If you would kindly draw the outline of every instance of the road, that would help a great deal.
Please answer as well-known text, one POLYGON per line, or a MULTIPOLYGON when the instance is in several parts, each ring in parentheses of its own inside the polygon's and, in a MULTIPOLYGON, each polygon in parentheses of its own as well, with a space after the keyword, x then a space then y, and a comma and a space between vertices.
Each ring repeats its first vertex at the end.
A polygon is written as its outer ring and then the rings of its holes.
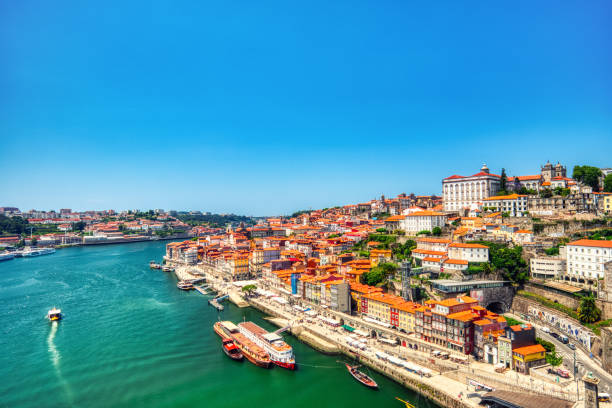
MULTIPOLYGON (((596 360, 592 359, 580 348, 576 347, 575 353, 578 372, 577 378, 581 378, 589 372, 600 379, 599 388, 599 392, 611 393, 612 389, 612 375, 608 373, 600 366, 596 360)), ((536 329, 536 336, 551 342, 555 345, 557 353, 563 356, 563 364, 572 374, 574 369, 574 350, 570 349, 567 345, 563 343, 541 329, 546 326, 551 332, 556 330, 553 327, 547 326, 542 323, 534 321, 529 321, 536 329)), ((512 316, 518 320, 525 320, 518 316, 512 316)))

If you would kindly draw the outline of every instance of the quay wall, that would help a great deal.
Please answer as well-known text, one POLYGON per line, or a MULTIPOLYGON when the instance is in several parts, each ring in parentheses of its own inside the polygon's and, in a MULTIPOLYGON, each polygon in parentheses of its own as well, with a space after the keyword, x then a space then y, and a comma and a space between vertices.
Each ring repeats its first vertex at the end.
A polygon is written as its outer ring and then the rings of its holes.
MULTIPOLYGON (((473 408, 471 405, 446 392, 442 389, 433 385, 427 383, 424 379, 412 374, 403 374, 391 368, 387 367, 380 362, 370 358, 364 355, 360 355, 360 362, 427 398, 433 401, 440 406, 454 408, 473 408)), ((350 358, 354 358, 353 352, 347 347, 342 345, 320 333, 315 333, 308 329, 300 326, 297 331, 291 330, 292 334, 302 341, 316 350, 326 354, 337 354, 340 352, 350 358), (321 342, 316 339, 320 339, 335 346, 335 350, 330 350, 325 348, 321 342), (304 336, 305 331, 308 335, 304 336)), ((253 299, 249 302, 251 306, 267 314, 278 317, 284 318, 281 314, 253 299)), ((279 324, 272 319, 273 323, 279 324)))

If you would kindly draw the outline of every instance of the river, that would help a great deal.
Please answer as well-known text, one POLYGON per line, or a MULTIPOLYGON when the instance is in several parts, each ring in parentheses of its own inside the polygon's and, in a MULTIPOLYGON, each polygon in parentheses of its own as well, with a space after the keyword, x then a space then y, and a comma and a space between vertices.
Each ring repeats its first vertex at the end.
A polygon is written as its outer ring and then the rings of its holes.
MULTIPOLYGON (((211 328, 218 314, 200 293, 178 291, 174 274, 149 269, 148 262, 154 259, 160 262, 167 242, 144 242, 140 243, 62 249, 51 255, 32 258, 20 258, 0 263, 0 313, 2 324, 0 340, 0 406, 5 407, 301 407, 405 407, 395 397, 399 397, 423 408, 435 405, 396 383, 376 373, 371 373, 380 386, 380 391, 372 391, 357 383, 338 362, 343 357, 320 354, 286 333, 284 338, 294 349, 299 369, 293 372, 276 367, 266 370, 245 362, 233 362, 221 352, 219 339, 211 328), (60 323, 49 323, 44 316, 53 305, 61 308, 65 317, 60 323)), ((234 321, 251 320, 268 329, 277 329, 262 318, 263 314, 253 309, 241 309, 227 303, 220 318, 234 321)))

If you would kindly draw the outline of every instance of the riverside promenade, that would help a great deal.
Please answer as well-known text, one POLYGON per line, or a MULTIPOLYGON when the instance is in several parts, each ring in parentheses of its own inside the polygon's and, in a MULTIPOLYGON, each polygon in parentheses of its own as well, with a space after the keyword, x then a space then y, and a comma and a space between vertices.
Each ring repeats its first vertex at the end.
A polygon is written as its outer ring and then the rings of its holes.
MULTIPOLYGON (((320 308, 315 305, 305 304, 325 316, 339 320, 354 327, 363 328, 369 332, 374 331, 387 338, 404 340, 416 348, 389 345, 374 338, 367 338, 367 350, 356 350, 346 342, 347 332, 340 328, 334 328, 314 319, 309 319, 288 304, 284 305, 262 296, 250 297, 245 300, 239 288, 226 281, 218 274, 203 265, 186 266, 173 263, 178 279, 193 279, 205 277, 209 286, 220 294, 228 294, 232 302, 242 307, 251 306, 272 317, 267 319, 279 327, 290 326, 292 335, 322 353, 331 354, 341 353, 351 358, 358 354, 360 362, 445 407, 478 407, 483 391, 477 392, 472 384, 476 382, 496 389, 561 399, 574 402, 578 400, 575 385, 552 384, 543 380, 511 371, 504 373, 496 373, 492 365, 479 362, 470 361, 468 365, 460 364, 432 357, 431 351, 438 350, 454 354, 448 350, 423 341, 411 335, 401 333, 363 320, 358 317, 320 308), (376 351, 381 351, 404 360, 413 362, 434 371, 431 377, 422 376, 382 360, 375 355, 376 351)), ((583 389, 579 389, 579 394, 584 396, 583 389)))

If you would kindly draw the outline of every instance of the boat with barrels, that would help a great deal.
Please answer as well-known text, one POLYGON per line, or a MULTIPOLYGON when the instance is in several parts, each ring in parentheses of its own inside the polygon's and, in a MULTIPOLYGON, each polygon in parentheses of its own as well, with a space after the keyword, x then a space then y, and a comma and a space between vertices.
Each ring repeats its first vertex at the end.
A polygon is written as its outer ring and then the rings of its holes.
POLYGON ((372 389, 378 389, 377 383, 370 377, 364 373, 358 370, 358 366, 351 366, 345 363, 345 365, 350 374, 358 381, 365 386, 372 389))

